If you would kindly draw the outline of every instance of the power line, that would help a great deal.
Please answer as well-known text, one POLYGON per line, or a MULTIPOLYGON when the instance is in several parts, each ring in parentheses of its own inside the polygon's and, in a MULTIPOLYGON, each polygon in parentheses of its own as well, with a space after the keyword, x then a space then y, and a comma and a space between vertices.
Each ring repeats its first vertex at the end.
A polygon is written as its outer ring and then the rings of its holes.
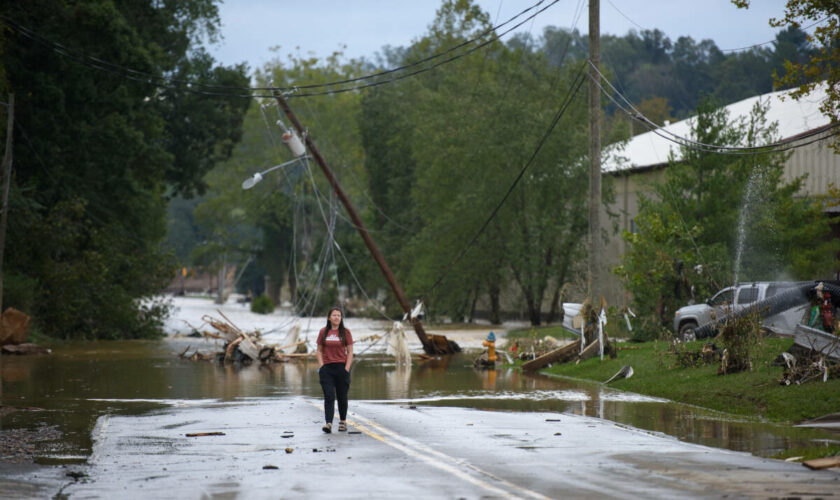
POLYGON ((584 64, 581 64, 578 73, 569 90, 564 101, 555 116, 550 125, 538 143, 532 154, 510 186, 505 194, 471 240, 464 246, 456 257, 449 263, 436 281, 425 295, 432 292, 439 286, 450 270, 466 253, 475 243, 487 227, 497 214, 514 190, 534 160, 544 144, 564 114, 568 106, 578 91, 584 80, 583 73, 584 64))
MULTIPOLYGON (((438 58, 467 46, 483 38, 487 35, 512 22, 519 17, 542 4, 546 0, 541 0, 518 13, 504 22, 488 29, 473 38, 463 42, 444 51, 432 55, 414 62, 395 68, 359 77, 319 84, 313 84, 301 86, 297 86, 298 89, 307 89, 328 87, 370 79, 400 71, 414 67, 438 58)), ((523 22, 533 18, 537 15, 558 2, 560 0, 553 0, 550 4, 533 15, 527 18, 523 22)), ((492 39, 497 39, 511 31, 509 30, 500 35, 492 39)), ((515 29, 524 23, 519 23, 512 28, 515 29)), ((275 90, 271 88, 263 88, 260 90, 275 90)), ((281 90, 292 90, 290 88, 281 90)))
POLYGON ((432 70, 466 56, 498 40, 508 33, 516 29, 557 3, 560 0, 554 0, 553 2, 512 27, 506 31, 489 39, 474 47, 456 55, 415 71, 386 80, 360 85, 352 87, 319 92, 299 93, 289 93, 288 98, 310 97, 335 94, 354 91, 391 83, 432 70))
MULTIPOLYGON (((385 218, 398 228, 405 232, 410 233, 415 232, 411 229, 401 224, 384 212, 367 192, 363 183, 356 175, 352 167, 346 166, 342 161, 337 164, 342 172, 348 172, 353 179, 356 187, 366 199, 370 202, 371 206, 385 218)), ((316 127, 323 130, 318 115, 310 105, 308 101, 304 101, 316 127)), ((339 151, 327 140, 327 147, 335 152, 339 151)), ((344 220, 351 224, 354 228, 359 229, 352 221, 342 216, 344 220)))
POLYGON ((601 89, 602 93, 620 109, 628 115, 644 124, 655 134, 669 141, 684 147, 712 153, 736 155, 744 155, 778 153, 805 146, 834 135, 840 132, 836 132, 822 138, 825 132, 840 127, 840 122, 831 123, 826 127, 812 130, 803 134, 760 146, 729 146, 704 143, 678 135, 655 123, 638 110, 596 67, 589 62, 590 66, 594 68, 600 77, 612 90, 614 94, 619 96, 626 104, 626 106, 615 100, 612 93, 607 92, 598 80, 594 80, 597 86, 601 89), (822 136, 811 141, 803 143, 801 141, 816 136, 822 136))
MULTIPOLYGON (((743 47, 738 48, 726 49, 720 49, 720 51, 724 53, 731 52, 736 52, 743 51, 755 48, 774 43, 776 42, 775 38, 774 40, 767 41, 743 47)), ((831 16, 827 16, 801 29, 803 31, 807 30, 814 26, 821 23, 829 18, 831 16)))
POLYGON ((616 11, 629 22, 634 25, 638 28, 644 31, 647 30, 647 29, 639 24, 629 17, 616 6, 611 0, 607 0, 611 7, 616 11))
POLYGON ((506 25, 539 6, 547 0, 539 0, 538 2, 520 12, 503 23, 487 29, 476 37, 443 51, 406 65, 368 75, 325 83, 286 87, 251 87, 211 85, 189 80, 163 77, 112 63, 70 48, 62 44, 53 41, 17 23, 5 16, 0 15, 0 23, 31 39, 47 46, 56 52, 89 67, 121 75, 126 78, 158 87, 176 89, 200 94, 230 97, 273 97, 273 94, 252 94, 256 91, 293 92, 289 97, 304 97, 330 94, 351 91, 392 82, 430 70, 469 54, 495 41, 556 4, 560 0, 552 0, 549 4, 502 33, 494 36, 475 47, 460 54, 420 70, 398 78, 348 88, 293 95, 300 89, 309 89, 331 87, 376 78, 424 64, 472 44, 485 36, 506 25), (233 91, 250 92, 247 95, 215 92, 218 91, 233 91), (183 85, 187 88, 177 88, 173 84, 183 85), (197 87, 203 90, 192 88, 197 87))
MULTIPOLYGON (((340 217, 334 199, 334 192, 331 192, 330 200, 331 216, 328 222, 321 205, 321 194, 309 167, 307 162, 307 168, 310 174, 310 180, 315 198, 325 223, 327 226, 330 237, 329 240, 333 247, 335 247, 344 260, 350 273, 363 295, 372 303, 378 303, 369 296, 364 288, 361 284, 351 266, 346 256, 334 238, 335 225, 336 217, 340 217)), ((380 311, 378 311, 384 318, 393 321, 397 320, 386 315, 380 311)), ((337 265, 333 254, 333 263, 337 265)), ((338 283, 337 273, 336 275, 336 282, 338 283)), ((334 251, 331 247, 333 253, 334 251)))
MULTIPOLYGON (((738 52, 760 47, 766 45, 774 43, 776 39, 758 43, 743 47, 728 49, 719 49, 722 53, 733 52, 738 52)), ((610 0, 606 0, 612 8, 633 25, 643 31, 649 30, 649 28, 642 26, 624 13, 610 0)), ((803 31, 807 30, 828 19, 831 16, 827 16, 801 29, 803 31)))

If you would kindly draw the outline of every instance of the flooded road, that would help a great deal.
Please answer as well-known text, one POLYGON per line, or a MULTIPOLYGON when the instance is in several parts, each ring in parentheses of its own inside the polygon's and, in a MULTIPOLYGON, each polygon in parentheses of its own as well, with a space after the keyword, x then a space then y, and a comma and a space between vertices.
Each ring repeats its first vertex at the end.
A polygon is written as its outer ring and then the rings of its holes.
MULTIPOLYGON (((258 399, 273 400, 293 396, 321 398, 315 361, 240 367, 182 360, 176 357, 187 345, 198 348, 197 339, 177 339, 162 341, 128 341, 55 344, 51 356, 3 357, 1 366, 2 380, 0 432, 29 431, 41 437, 33 454, 37 464, 84 463, 93 451, 91 433, 100 415, 141 415, 185 401, 231 402, 258 399)), ((354 367, 350 396, 352 409, 353 401, 386 401, 405 404, 515 411, 568 413, 601 418, 645 430, 663 433, 684 441, 768 457, 787 449, 840 441, 838 434, 827 431, 745 421, 681 404, 615 391, 597 384, 518 373, 512 370, 480 371, 472 369, 473 352, 452 357, 415 364, 411 369, 398 368, 384 355, 361 358, 354 367)), ((209 342, 200 348, 205 352, 216 350, 209 342)))

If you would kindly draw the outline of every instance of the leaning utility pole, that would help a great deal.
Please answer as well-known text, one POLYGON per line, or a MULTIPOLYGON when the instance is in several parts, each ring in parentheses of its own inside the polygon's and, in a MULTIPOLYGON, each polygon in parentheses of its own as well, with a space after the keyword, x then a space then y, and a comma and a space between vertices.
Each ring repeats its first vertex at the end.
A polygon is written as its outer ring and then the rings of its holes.
POLYGON ((3 265, 7 223, 8 211, 8 201, 11 179, 14 118, 14 93, 9 94, 7 112, 7 129, 5 149, 2 165, 2 215, 0 215, 0 313, 2 313, 3 293, 3 265))
POLYGON ((427 354, 449 354, 460 349, 453 341, 448 341, 444 335, 427 335, 419 319, 411 317, 411 307, 395 276, 388 265, 353 206, 341 187, 333 173, 309 136, 305 134, 302 126, 281 94, 275 92, 275 97, 280 107, 286 115, 299 135, 303 138, 305 143, 348 213, 354 225, 359 232, 372 256, 379 266, 402 308, 411 322, 417 335, 421 342, 427 354))
POLYGON ((600 101, 599 76, 597 72, 600 56, 599 0, 589 0, 589 55, 590 67, 588 68, 590 77, 588 86, 589 94, 589 122, 590 128, 589 149, 590 165, 589 188, 590 192, 589 209, 589 232, 588 295, 594 307, 600 307, 598 300, 600 294, 598 288, 601 284, 600 279, 601 259, 600 220, 601 192, 601 156, 600 123, 601 112, 600 101))

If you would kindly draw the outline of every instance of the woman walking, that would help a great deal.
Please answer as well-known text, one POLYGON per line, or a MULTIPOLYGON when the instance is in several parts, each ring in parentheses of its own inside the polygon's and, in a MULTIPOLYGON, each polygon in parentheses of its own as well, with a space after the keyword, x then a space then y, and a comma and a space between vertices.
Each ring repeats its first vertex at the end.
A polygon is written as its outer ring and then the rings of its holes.
POLYGON ((347 431, 346 418, 348 407, 348 392, 350 384, 350 371, 353 361, 353 339, 350 331, 344 327, 342 310, 338 308, 332 308, 329 313, 326 327, 320 330, 317 341, 317 354, 319 379, 324 395, 325 424, 321 429, 326 433, 332 432, 332 423, 334 416, 334 406, 337 398, 339 413, 339 431, 347 431))

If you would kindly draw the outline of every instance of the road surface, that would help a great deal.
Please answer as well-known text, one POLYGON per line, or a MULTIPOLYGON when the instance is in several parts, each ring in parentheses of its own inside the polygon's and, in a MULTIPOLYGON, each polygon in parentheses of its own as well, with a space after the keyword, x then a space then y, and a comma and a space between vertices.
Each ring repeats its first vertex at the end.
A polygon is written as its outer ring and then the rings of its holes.
POLYGON ((811 471, 801 465, 687 443, 671 437, 627 427, 606 420, 563 413, 486 411, 461 408, 351 401, 350 432, 322 433, 323 411, 319 400, 301 397, 222 402, 211 400, 169 401, 170 407, 139 416, 102 416, 94 429, 95 446, 87 466, 69 466, 51 474, 41 469, 39 478, 26 469, 1 471, 0 498, 51 498, 58 492, 71 499, 152 498, 169 499, 232 498, 241 499, 311 498, 760 498, 840 498, 840 470, 811 471), (222 432, 224 434, 190 437, 186 434, 222 432), (65 472, 86 474, 78 479, 67 477, 65 472))

